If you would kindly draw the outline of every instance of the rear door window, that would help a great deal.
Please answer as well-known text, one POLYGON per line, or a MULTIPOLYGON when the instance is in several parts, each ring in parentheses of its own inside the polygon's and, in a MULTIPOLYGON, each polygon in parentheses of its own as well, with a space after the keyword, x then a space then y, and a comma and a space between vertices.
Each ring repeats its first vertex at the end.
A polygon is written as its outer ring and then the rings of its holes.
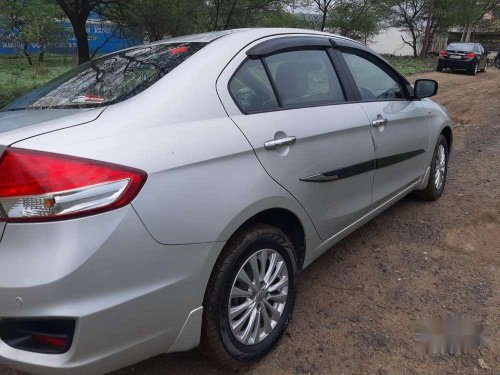
POLYGON ((451 43, 447 48, 448 51, 464 52, 468 52, 473 51, 474 45, 473 43, 451 43))
POLYGON ((108 105, 123 101, 136 95, 150 87, 180 64, 204 47, 206 43, 168 43, 137 47, 102 57, 82 65, 23 97, 9 106, 5 110, 44 109, 63 109, 97 107, 108 105))
POLYGON ((229 86, 230 93, 242 112, 247 113, 271 110, 279 107, 277 99, 273 91, 272 86, 265 69, 260 59, 249 59, 243 64, 231 80, 229 86))
POLYGON ((285 107, 291 107, 317 105, 333 103, 344 102, 345 98, 340 83, 328 54, 325 50, 304 50, 302 51, 293 51, 275 54, 264 59, 268 67, 282 105, 285 107))

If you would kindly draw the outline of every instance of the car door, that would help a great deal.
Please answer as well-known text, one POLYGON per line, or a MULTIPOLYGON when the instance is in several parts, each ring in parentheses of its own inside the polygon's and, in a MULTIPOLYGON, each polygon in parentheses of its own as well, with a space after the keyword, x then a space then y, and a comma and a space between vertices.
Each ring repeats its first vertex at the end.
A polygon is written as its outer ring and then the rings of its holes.
POLYGON ((408 97, 411 87, 406 80, 402 77, 380 58, 366 50, 345 47, 340 50, 350 75, 352 83, 355 88, 362 107, 372 125, 371 132, 375 145, 375 169, 373 198, 375 203, 386 199, 413 184, 419 179, 423 172, 427 158, 426 154, 428 147, 428 117, 427 112, 420 100, 413 100, 408 97))
POLYGON ((328 239, 362 216, 372 203, 373 165, 374 151, 369 122, 356 103, 349 103, 350 88, 342 85, 338 69, 332 64, 331 45, 327 37, 288 36, 270 39, 244 51, 231 62, 218 80, 218 92, 228 114, 252 145, 259 160, 270 176, 296 198, 309 214, 321 238, 328 239))

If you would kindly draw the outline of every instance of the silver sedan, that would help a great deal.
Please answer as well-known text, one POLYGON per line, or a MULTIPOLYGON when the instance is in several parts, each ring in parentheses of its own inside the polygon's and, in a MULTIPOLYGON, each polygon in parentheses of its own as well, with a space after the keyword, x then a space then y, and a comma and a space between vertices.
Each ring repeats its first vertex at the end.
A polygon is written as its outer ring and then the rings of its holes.
POLYGON ((182 37, 128 49, 95 60, 68 73, 6 107, 0 114, 0 362, 15 368, 43 374, 104 373, 162 353, 188 350, 198 346, 209 356, 235 369, 264 357, 284 334, 294 307, 298 273, 344 237, 411 192, 429 200, 438 199, 444 191, 453 133, 447 111, 427 98, 437 93, 438 82, 422 79, 412 85, 377 54, 353 40, 325 33, 291 29, 248 29, 182 37))

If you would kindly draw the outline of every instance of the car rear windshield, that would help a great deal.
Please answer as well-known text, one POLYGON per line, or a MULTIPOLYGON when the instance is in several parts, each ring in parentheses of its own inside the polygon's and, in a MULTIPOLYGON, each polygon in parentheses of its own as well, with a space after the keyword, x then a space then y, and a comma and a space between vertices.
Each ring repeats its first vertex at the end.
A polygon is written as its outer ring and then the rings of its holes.
POLYGON ((474 44, 472 43, 452 43, 446 48, 449 50, 467 51, 468 52, 473 50, 474 46, 474 44))
POLYGON ((206 43, 196 43, 169 43, 132 48, 99 58, 70 71, 18 100, 5 108, 4 111, 11 111, 29 109, 63 109, 96 107, 109 105, 126 100, 138 94, 151 86, 187 59, 206 45, 206 43))

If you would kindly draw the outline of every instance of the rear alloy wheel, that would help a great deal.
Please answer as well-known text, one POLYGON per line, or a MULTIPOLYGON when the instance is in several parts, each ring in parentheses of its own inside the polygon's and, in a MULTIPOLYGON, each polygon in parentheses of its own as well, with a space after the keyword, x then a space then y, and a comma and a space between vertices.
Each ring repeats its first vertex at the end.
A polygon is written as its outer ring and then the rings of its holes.
POLYGON ((253 224, 235 235, 228 242, 215 267, 208 286, 204 303, 204 319, 202 333, 202 340, 200 348, 207 356, 230 368, 243 367, 265 356, 274 346, 284 334, 294 307, 297 285, 297 265, 293 246, 291 242, 281 230, 266 224, 253 224))
POLYGON ((424 190, 415 192, 418 197, 428 200, 437 200, 442 194, 444 190, 446 182, 449 153, 446 139, 442 134, 438 139, 431 164, 428 184, 424 190))
POLYGON ((255 345, 266 339, 272 332, 281 318, 288 296, 288 272, 283 258, 277 251, 270 249, 263 249, 250 256, 239 271, 234 281, 229 298, 228 309, 229 321, 232 334, 239 342, 245 345, 255 345))

